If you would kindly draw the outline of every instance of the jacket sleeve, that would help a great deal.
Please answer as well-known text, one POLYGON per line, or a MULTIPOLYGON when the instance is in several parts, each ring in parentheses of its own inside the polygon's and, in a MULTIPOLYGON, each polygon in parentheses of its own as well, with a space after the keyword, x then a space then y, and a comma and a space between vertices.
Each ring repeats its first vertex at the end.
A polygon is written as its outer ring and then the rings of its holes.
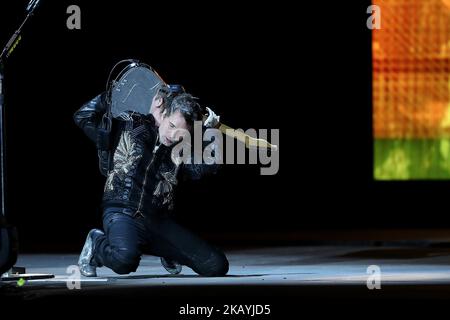
POLYGON ((201 164, 184 164, 183 169, 183 179, 194 180, 198 180, 203 178, 203 177, 212 175, 217 173, 221 165, 217 164, 207 164, 203 163, 201 164))
MULTIPOLYGON (((217 173, 221 167, 221 165, 214 162, 214 159, 203 159, 203 153, 201 156, 202 160, 200 164, 191 163, 187 163, 183 164, 183 168, 182 171, 184 180, 198 180, 204 177, 212 175, 217 173), (206 164, 205 160, 209 161, 206 164)), ((221 148, 214 145, 215 147, 212 152, 212 156, 217 159, 218 158, 222 159, 223 157, 221 148)), ((202 153, 205 148, 209 142, 203 141, 202 149, 202 153)), ((195 159, 193 153, 191 155, 191 160, 195 159)), ((205 130, 205 128, 202 129, 205 130)))
POLYGON ((101 133, 100 126, 102 122, 102 118, 105 113, 107 109, 107 105, 105 99, 106 94, 102 93, 83 105, 80 109, 76 111, 73 118, 77 126, 81 128, 86 135, 99 147, 101 143, 101 133))

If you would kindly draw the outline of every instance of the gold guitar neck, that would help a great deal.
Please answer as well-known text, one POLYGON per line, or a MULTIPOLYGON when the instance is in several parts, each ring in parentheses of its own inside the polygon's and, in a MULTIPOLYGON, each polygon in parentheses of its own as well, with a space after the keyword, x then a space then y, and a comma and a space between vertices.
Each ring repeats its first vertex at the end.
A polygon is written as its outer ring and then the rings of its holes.
POLYGON ((279 148, 275 145, 272 145, 267 141, 263 139, 259 139, 252 137, 249 135, 239 130, 236 130, 228 126, 223 124, 219 124, 218 128, 221 132, 230 137, 235 138, 239 141, 243 142, 247 148, 259 148, 270 149, 274 151, 275 151, 279 148))
MULTIPOLYGON (((270 144, 267 140, 254 138, 240 130, 236 130, 224 124, 220 123, 215 128, 219 130, 224 134, 228 136, 236 139, 244 143, 247 148, 255 148, 270 149, 273 151, 277 151, 279 146, 270 144)), ((207 120, 207 115, 203 115, 203 121, 207 120)))

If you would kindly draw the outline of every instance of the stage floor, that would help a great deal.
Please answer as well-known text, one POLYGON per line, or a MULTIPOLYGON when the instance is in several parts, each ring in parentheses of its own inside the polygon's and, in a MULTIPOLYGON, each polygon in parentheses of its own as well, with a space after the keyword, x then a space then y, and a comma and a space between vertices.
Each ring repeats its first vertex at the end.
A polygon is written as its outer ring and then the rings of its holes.
POLYGON ((226 277, 209 278, 196 275, 191 269, 184 267, 180 275, 169 275, 161 265, 158 257, 143 256, 140 266, 136 272, 129 275, 118 275, 106 268, 98 268, 98 278, 79 278, 75 266, 78 258, 77 254, 26 254, 20 255, 16 265, 26 267, 28 273, 51 273, 56 276, 52 279, 40 279, 24 281, 2 281, 0 286, 2 295, 28 300, 38 300, 61 296, 83 297, 92 295, 111 296, 118 296, 131 299, 146 295, 165 297, 226 296, 230 297, 243 296, 262 297, 281 296, 294 296, 332 298, 353 297, 357 298, 374 297, 387 297, 450 298, 450 247, 392 247, 316 246, 314 247, 282 247, 229 250, 226 252, 230 262, 230 271, 226 277), (370 290, 368 284, 375 289, 370 290))

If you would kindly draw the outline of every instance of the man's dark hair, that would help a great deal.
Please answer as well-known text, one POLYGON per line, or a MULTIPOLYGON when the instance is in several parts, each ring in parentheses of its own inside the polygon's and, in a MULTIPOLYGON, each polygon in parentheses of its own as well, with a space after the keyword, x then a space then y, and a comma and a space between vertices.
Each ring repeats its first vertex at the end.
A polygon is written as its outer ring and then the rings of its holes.
POLYGON ((162 99, 162 110, 163 110, 169 105, 170 105, 175 95, 172 94, 169 87, 165 85, 163 85, 157 90, 156 95, 156 97, 158 97, 162 99))
POLYGON ((177 111, 180 111, 190 129, 193 127, 194 121, 202 121, 202 113, 201 108, 195 97, 190 94, 186 93, 182 93, 175 96, 171 102, 170 105, 166 106, 166 116, 170 115, 177 111))

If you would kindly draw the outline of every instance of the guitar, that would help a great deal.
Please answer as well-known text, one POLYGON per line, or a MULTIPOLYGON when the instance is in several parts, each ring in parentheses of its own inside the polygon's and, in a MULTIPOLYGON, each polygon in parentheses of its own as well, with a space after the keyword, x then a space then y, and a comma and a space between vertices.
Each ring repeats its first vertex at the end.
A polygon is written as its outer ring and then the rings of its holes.
MULTIPOLYGON (((122 60, 112 70, 108 79, 107 90, 110 101, 110 115, 113 117, 118 117, 125 112, 132 111, 145 115, 149 113, 151 104, 154 97, 158 91, 163 86, 168 86, 167 84, 152 67, 136 60, 122 60), (120 64, 127 64, 118 73, 114 80, 110 80, 111 76, 120 64)), ((263 139, 258 139, 250 136, 241 131, 232 128, 224 124, 220 123, 215 127, 224 134, 244 143, 247 148, 257 148, 270 149, 277 152, 278 147, 263 139)), ((204 114, 203 121, 208 117, 204 114)))

